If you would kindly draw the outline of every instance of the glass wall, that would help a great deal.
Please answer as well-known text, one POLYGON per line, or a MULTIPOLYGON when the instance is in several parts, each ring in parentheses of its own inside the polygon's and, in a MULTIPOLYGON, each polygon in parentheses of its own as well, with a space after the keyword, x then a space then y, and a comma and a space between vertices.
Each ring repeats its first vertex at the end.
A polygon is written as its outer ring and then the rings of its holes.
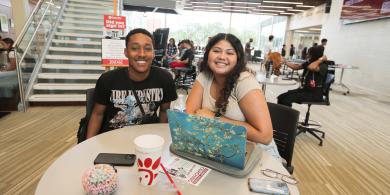
POLYGON ((231 33, 237 36, 241 41, 243 45, 251 38, 255 39, 251 46, 256 50, 262 50, 270 34, 275 35, 274 46, 280 49, 284 41, 286 27, 287 21, 287 17, 276 17, 261 15, 221 12, 188 11, 184 10, 177 15, 175 14, 168 14, 145 12, 133 12, 125 11, 121 12, 127 17, 127 31, 134 28, 145 28, 152 32, 153 31, 158 28, 169 28, 170 32, 169 37, 172 37, 176 39, 176 43, 181 40, 185 39, 189 39, 193 41, 195 46, 199 46, 204 47, 207 43, 209 37, 221 32, 231 33))
POLYGON ((263 48, 268 41, 268 37, 272 35, 274 36, 273 45, 275 51, 281 52, 282 45, 285 44, 285 37, 287 25, 287 17, 285 16, 276 16, 274 17, 270 16, 260 24, 260 41, 259 45, 261 50, 265 50, 263 48))

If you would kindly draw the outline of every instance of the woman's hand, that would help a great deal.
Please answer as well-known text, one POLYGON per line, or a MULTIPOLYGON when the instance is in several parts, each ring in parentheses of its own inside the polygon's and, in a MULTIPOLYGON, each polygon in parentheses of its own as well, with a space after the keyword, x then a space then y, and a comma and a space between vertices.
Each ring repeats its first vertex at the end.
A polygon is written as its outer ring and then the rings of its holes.
POLYGON ((204 117, 209 118, 213 118, 215 117, 215 113, 210 110, 206 108, 202 108, 204 109, 198 109, 195 113, 195 115, 204 117))

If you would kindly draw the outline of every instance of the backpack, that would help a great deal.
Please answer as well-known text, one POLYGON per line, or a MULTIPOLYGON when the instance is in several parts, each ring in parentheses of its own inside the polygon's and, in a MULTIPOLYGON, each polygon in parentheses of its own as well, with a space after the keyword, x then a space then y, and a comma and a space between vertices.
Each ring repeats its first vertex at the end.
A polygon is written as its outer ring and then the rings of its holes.
POLYGON ((89 119, 88 121, 86 116, 82 118, 81 119, 79 123, 79 126, 77 134, 77 142, 78 144, 86 140, 86 138, 88 126, 89 119))

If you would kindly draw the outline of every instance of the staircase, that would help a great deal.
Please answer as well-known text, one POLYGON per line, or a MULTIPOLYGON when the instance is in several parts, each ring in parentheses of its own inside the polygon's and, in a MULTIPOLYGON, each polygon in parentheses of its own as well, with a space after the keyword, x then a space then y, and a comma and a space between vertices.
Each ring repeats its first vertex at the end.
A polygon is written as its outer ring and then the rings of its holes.
POLYGON ((108 14, 113 14, 113 0, 68 0, 65 8, 60 20, 48 51, 45 56, 44 60, 29 98, 29 102, 85 102, 85 89, 96 87, 95 86, 96 81, 104 71, 104 67, 101 66, 101 39, 103 35, 103 15, 108 14))

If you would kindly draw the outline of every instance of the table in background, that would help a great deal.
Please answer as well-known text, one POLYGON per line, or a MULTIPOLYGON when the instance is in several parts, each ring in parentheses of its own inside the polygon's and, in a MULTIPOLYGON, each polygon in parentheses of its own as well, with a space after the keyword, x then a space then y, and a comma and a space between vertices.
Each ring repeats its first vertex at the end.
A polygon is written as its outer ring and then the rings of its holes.
MULTIPOLYGON (((141 125, 129 127, 111 131, 91 138, 73 147, 60 156, 46 171, 39 182, 35 194, 38 195, 46 195, 50 194, 61 195, 85 195, 82 187, 81 180, 83 172, 92 165, 95 158, 99 153, 107 152, 108 153, 135 153, 135 148, 133 143, 133 139, 138 136, 144 134, 156 134, 164 137, 165 141, 163 157, 163 163, 173 156, 169 151, 169 145, 171 141, 169 128, 167 124, 152 124, 148 125, 141 125)), ((187 184, 182 189, 182 193, 186 195, 215 194, 232 195, 257 194, 249 191, 248 184, 248 177, 273 180, 261 174, 260 169, 270 169, 288 175, 289 174, 279 161, 278 162, 265 152, 263 152, 261 160, 251 173, 245 178, 237 178, 223 174, 213 170, 209 174, 198 187, 187 184)), ((115 195, 130 194, 140 194, 144 195, 151 194, 160 194, 157 185, 153 187, 145 187, 139 184, 137 173, 136 164, 132 167, 117 167, 119 179, 119 187, 115 195)), ((288 184, 289 189, 292 195, 299 193, 297 186, 288 184)))
POLYGON ((342 82, 343 77, 344 73, 344 70, 347 69, 359 69, 359 68, 355 66, 351 66, 339 64, 334 65, 329 66, 329 68, 340 69, 341 69, 340 79, 338 83, 335 84, 342 86, 341 87, 347 90, 342 94, 346 95, 350 93, 350 88, 348 87, 343 83, 342 82))
POLYGON ((265 96, 266 90, 266 85, 275 85, 282 86, 295 85, 297 82, 294 80, 286 80, 282 79, 279 75, 279 78, 277 80, 273 80, 269 78, 268 78, 264 81, 260 81, 258 80, 259 83, 262 84, 262 89, 265 96))

